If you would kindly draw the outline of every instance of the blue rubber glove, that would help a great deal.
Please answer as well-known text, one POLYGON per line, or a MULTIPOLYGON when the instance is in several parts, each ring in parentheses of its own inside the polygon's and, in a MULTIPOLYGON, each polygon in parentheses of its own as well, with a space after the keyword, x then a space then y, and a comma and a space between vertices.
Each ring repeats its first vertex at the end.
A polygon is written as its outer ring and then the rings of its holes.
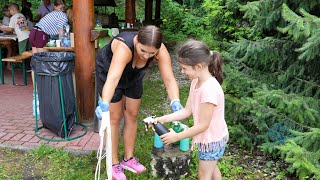
POLYGON ((95 110, 96 115, 99 120, 102 120, 102 112, 100 106, 97 106, 95 110))
POLYGON ((102 112, 106 112, 109 111, 110 106, 108 102, 104 102, 98 101, 98 103, 100 107, 102 112))
POLYGON ((179 99, 174 99, 176 100, 173 100, 170 104, 171 107, 173 112, 180 111, 178 110, 183 109, 183 106, 181 104, 179 99))
POLYGON ((105 112, 109 111, 110 106, 108 102, 104 102, 98 101, 99 106, 96 108, 95 112, 98 119, 101 120, 102 118, 102 113, 105 112))

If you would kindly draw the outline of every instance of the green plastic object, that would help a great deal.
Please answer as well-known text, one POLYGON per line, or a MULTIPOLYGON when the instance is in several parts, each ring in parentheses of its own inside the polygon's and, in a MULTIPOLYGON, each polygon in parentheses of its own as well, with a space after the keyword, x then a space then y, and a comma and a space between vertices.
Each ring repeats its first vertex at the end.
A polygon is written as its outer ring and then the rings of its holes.
POLYGON ((49 41, 46 45, 48 47, 55 47, 56 46, 54 41, 49 42, 51 41, 49 41))
POLYGON ((98 44, 99 48, 102 48, 109 42, 110 38, 108 37, 102 37, 104 38, 99 38, 98 40, 98 44))
POLYGON ((109 43, 110 40, 112 36, 112 30, 109 28, 102 28, 101 26, 97 26, 96 25, 95 30, 106 30, 108 35, 107 37, 102 37, 98 38, 98 47, 100 48, 104 47, 107 43, 109 43))
MULTIPOLYGON (((179 133, 183 131, 182 126, 181 128, 181 123, 177 121, 175 121, 174 123, 173 121, 171 128, 177 133, 179 133)), ((176 145, 179 145, 180 143, 180 141, 175 142, 172 144, 176 145)))
POLYGON ((95 28, 93 29, 98 30, 102 30, 103 29, 102 26, 95 26, 95 28))

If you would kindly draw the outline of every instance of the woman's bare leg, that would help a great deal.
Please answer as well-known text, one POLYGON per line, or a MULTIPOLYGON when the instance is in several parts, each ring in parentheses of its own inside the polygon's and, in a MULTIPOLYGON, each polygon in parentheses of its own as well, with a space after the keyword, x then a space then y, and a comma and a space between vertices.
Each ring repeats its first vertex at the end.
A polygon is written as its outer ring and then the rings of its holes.
POLYGON ((119 164, 118 153, 119 135, 120 121, 122 117, 123 111, 123 100, 120 101, 115 103, 110 103, 110 121, 111 127, 112 145, 112 164, 119 164))
POLYGON ((124 125, 124 129, 123 133, 124 139, 124 158, 126 159, 130 159, 128 158, 133 157, 134 151, 134 147, 136 139, 137 133, 137 129, 138 125, 137 121, 138 111, 141 103, 141 99, 134 99, 126 97, 125 106, 126 108, 124 112, 124 121, 125 119, 124 125))

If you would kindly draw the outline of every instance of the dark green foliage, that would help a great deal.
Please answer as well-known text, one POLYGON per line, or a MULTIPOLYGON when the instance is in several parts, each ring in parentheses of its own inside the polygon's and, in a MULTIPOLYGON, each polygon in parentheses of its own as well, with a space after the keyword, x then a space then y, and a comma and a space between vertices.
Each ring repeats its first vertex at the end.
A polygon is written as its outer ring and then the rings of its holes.
MULTIPOLYGON (((240 6, 248 1, 242 0, 205 0, 202 7, 206 10, 206 14, 204 17, 208 30, 210 31, 212 35, 211 39, 215 40, 215 44, 224 49, 226 42, 237 39, 241 37, 249 38, 249 34, 253 31, 249 26, 249 22, 242 17, 243 13, 239 10, 240 6)), ((257 38, 259 35, 255 35, 251 38, 257 38)))
POLYGON ((259 145, 262 151, 277 157, 281 155, 287 162, 292 164, 288 170, 292 173, 296 172, 299 178, 320 178, 319 172, 320 158, 319 153, 320 146, 319 141, 320 115, 320 63, 319 59, 320 47, 320 28, 319 8, 320 2, 315 0, 303 1, 261 1, 248 2, 239 9, 244 13, 244 17, 253 22, 252 26, 253 34, 258 34, 263 38, 257 39, 243 38, 231 43, 224 57, 228 63, 225 67, 226 80, 225 91, 232 96, 227 96, 227 113, 228 123, 232 126, 230 133, 237 137, 235 140, 246 145, 259 145))
MULTIPOLYGON (((226 95, 226 119, 229 126, 230 136, 232 141, 236 141, 246 147, 252 148, 258 144, 263 152, 273 155, 275 157, 279 157, 280 153, 287 154, 281 151, 276 147, 286 146, 290 139, 296 137, 296 134, 291 133, 291 129, 302 132, 308 131, 312 127, 320 127, 320 116, 319 112, 320 106, 320 100, 292 93, 288 94, 282 89, 273 90, 274 86, 264 75, 258 76, 258 73, 251 73, 242 72, 238 64, 231 60, 233 59, 227 59, 228 64, 224 67, 225 75, 225 80, 224 87, 226 95), (254 78, 252 78, 252 74, 255 74, 254 78)), ((307 139, 319 148, 319 144, 314 143, 315 139, 307 139)), ((306 145, 303 143, 301 149, 306 145)), ((228 58, 228 53, 224 56, 228 58)))
POLYGON ((195 2, 190 1, 185 5, 180 5, 174 1, 168 0, 164 0, 166 1, 162 1, 162 10, 161 15, 162 13, 163 23, 162 28, 165 36, 167 40, 175 42, 184 40, 188 37, 196 37, 198 38, 202 36, 204 31, 204 26, 205 26, 203 18, 201 18, 202 14, 202 9, 200 8, 196 9, 192 9, 192 5, 193 7, 195 2))
POLYGON ((284 157, 287 162, 292 163, 292 166, 287 169, 291 172, 296 171, 300 178, 307 179, 320 179, 320 148, 319 150, 320 144, 320 129, 314 128, 309 131, 304 133, 298 132, 292 132, 297 136, 287 141, 285 145, 276 147, 280 150, 282 157, 284 157))

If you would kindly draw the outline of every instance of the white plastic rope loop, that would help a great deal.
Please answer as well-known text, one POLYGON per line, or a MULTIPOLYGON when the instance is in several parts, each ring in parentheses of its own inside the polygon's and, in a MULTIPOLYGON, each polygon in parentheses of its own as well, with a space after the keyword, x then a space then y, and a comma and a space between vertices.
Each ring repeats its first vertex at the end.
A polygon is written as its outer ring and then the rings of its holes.
POLYGON ((95 180, 100 180, 100 170, 101 162, 104 157, 106 157, 106 165, 107 179, 111 180, 112 178, 112 147, 111 134, 110 117, 110 113, 108 110, 107 112, 103 112, 102 115, 101 126, 99 131, 100 139, 100 145, 98 150, 97 151, 97 156, 98 160, 95 173, 95 180), (106 151, 105 155, 102 155, 103 150, 104 140, 106 141, 105 146, 105 151, 106 151), (105 137, 106 134, 106 139, 105 137))

